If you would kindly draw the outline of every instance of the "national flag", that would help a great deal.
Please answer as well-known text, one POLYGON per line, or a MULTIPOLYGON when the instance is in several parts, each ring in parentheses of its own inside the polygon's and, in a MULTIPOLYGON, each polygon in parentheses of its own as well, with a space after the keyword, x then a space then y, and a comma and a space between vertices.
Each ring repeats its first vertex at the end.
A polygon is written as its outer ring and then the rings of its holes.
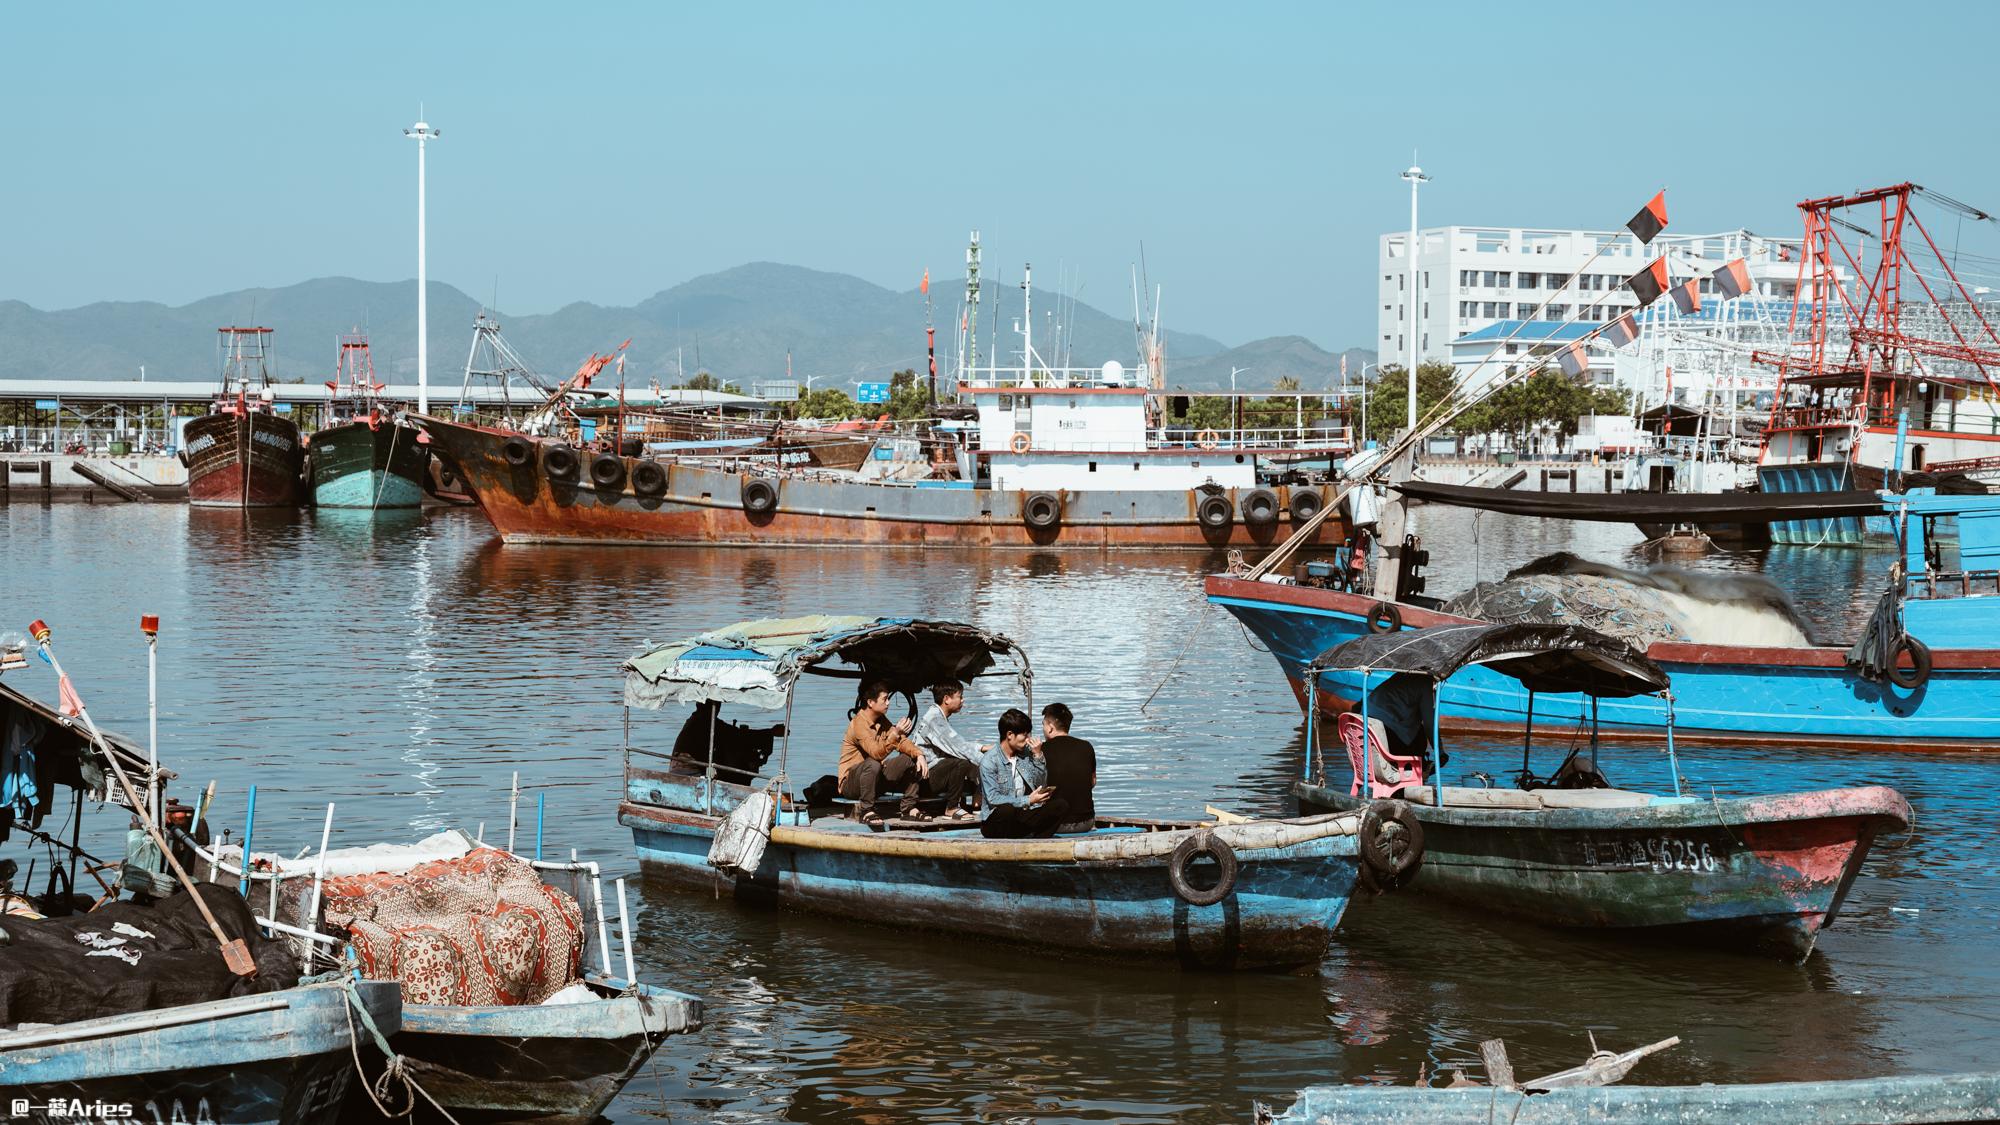
POLYGON ((1557 358, 1564 373, 1573 377, 1582 375, 1588 368, 1588 359, 1581 341, 1569 345, 1558 352, 1557 358))
POLYGON ((59 679, 59 711, 70 718, 79 716, 85 711, 85 705, 65 672, 59 679))
POLYGON ((1672 288, 1670 295, 1677 309, 1684 315, 1692 315, 1698 312, 1701 306, 1698 279, 1692 278, 1672 288))
POLYGON ((1742 296, 1750 290, 1751 285, 1745 260, 1740 258, 1727 263, 1714 272, 1713 278, 1718 288, 1726 297, 1731 299, 1742 296))
POLYGON ((1635 315, 1632 311, 1627 311, 1621 316, 1608 323, 1602 333, 1604 339, 1614 347, 1622 347, 1635 341, 1640 333, 1635 315))
POLYGON ((1649 244, 1669 223, 1662 189, 1626 224, 1628 228, 1639 240, 1642 244, 1649 244))
POLYGON ((926 267, 920 286, 920 293, 927 295, 930 285, 928 270, 926 267))
POLYGON ((1638 299, 1641 307, 1649 305, 1656 300, 1667 290, 1669 281, 1667 266, 1664 258, 1657 258, 1647 267, 1627 279, 1627 284, 1638 299))

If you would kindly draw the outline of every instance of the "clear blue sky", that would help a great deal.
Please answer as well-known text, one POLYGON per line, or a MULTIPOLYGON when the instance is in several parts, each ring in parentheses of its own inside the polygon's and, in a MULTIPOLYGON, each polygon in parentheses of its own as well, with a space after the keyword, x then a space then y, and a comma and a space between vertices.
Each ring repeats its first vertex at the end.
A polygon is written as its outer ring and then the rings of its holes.
POLYGON ((1424 224, 1615 226, 1664 183, 1675 228, 1795 232, 1798 199, 1908 178, 2000 212, 1990 66, 2000 7, 1982 4, 1403 4, 1003 4, 403 5, 39 5, 10 7, 0 183, 0 296, 55 309, 106 299, 184 302, 217 292, 339 274, 383 281, 414 276, 414 145, 400 136, 422 103, 445 138, 431 153, 430 275, 523 314, 578 301, 626 305, 700 274, 760 259, 852 273, 895 288, 957 273, 968 228, 984 230, 990 269, 1015 282, 1024 259, 1050 284, 1060 261, 1083 279, 1083 300, 1122 316, 1141 241, 1171 326, 1236 342, 1295 332, 1335 348, 1369 341, 1377 235, 1408 223, 1402 172, 1415 146, 1435 181, 1424 190, 1424 224))

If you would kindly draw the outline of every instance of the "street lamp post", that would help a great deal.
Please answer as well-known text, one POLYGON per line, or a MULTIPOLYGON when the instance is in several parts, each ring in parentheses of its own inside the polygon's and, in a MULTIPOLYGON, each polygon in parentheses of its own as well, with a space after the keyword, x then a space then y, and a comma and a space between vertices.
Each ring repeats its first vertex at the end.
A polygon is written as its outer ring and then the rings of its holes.
POLYGON ((1367 422, 1367 415, 1370 386, 1368 379, 1368 372, 1372 369, 1379 370, 1382 365, 1379 363, 1363 364, 1360 374, 1362 407, 1361 438, 1365 444, 1367 437, 1368 429, 1367 422))
POLYGON ((427 371, 427 274, 426 251, 426 174, 425 157, 427 141, 441 138, 441 132, 421 120, 405 131, 405 136, 417 140, 419 153, 418 198, 418 373, 418 413, 428 414, 427 371))
POLYGON ((1248 373, 1253 369, 1243 368, 1238 368, 1232 365, 1230 375, 1231 407, 1231 422, 1233 433, 1233 440, 1240 444, 1242 427, 1241 420, 1240 400, 1236 398, 1237 387, 1236 379, 1239 374, 1248 373))
POLYGON ((1408 346, 1406 429, 1413 432, 1417 423, 1418 316, 1422 308, 1418 288, 1421 275, 1418 268, 1418 188, 1430 178, 1414 163, 1401 177, 1410 183, 1411 195, 1411 223, 1409 241, 1406 249, 1409 274, 1408 312, 1407 316, 1408 346))

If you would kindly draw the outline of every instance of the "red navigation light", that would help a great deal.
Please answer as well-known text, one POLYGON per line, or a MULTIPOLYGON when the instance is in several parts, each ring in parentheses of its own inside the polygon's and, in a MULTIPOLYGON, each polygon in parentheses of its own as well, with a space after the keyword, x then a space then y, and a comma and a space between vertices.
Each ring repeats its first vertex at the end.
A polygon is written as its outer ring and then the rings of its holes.
POLYGON ((44 621, 36 618, 29 627, 30 634, 37 643, 46 643, 51 635, 51 631, 44 621))
POLYGON ((159 630, 159 619, 157 615, 142 615, 140 625, 143 633, 149 637, 156 636, 159 630))

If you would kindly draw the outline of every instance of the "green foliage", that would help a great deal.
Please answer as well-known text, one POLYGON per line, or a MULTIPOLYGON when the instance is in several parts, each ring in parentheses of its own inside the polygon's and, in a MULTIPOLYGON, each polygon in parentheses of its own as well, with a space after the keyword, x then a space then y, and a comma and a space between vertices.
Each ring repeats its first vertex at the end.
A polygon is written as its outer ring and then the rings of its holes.
POLYGON ((894 372, 891 379, 891 395, 886 412, 897 420, 909 420, 929 417, 932 413, 927 382, 919 379, 914 368, 894 372))
MULTIPOLYGON (((1399 365, 1388 365, 1377 370, 1373 384, 1365 388, 1367 427, 1366 438, 1385 442, 1405 428, 1407 405, 1407 369, 1399 365)), ((1455 368, 1449 363, 1433 361, 1420 364, 1417 371, 1418 416, 1420 426, 1433 409, 1454 390, 1457 378, 1455 368)), ((1361 419, 1357 417, 1354 424, 1359 427, 1361 419)), ((1467 433, 1463 426, 1454 426, 1467 433)))
MULTIPOLYGON (((1480 404, 1459 414, 1447 429, 1460 434, 1504 433, 1522 440, 1540 425, 1549 424, 1564 437, 1574 436, 1581 415, 1625 413, 1629 408, 1629 395, 1623 388, 1597 387, 1549 366, 1489 396, 1480 404)), ((1383 442, 1402 430, 1405 422, 1406 380, 1403 367, 1391 366, 1380 369, 1378 380, 1367 392, 1367 437, 1383 442)), ((1420 424, 1453 389, 1457 377, 1453 366, 1440 362, 1427 362, 1418 368, 1418 415, 1420 424)))
POLYGON ((786 417, 796 420, 807 418, 832 421, 852 419, 861 416, 861 410, 847 394, 836 388, 821 388, 809 392, 785 407, 786 417))
POLYGON ((723 382, 711 373, 706 371, 700 371, 693 377, 678 385, 679 389, 710 391, 732 394, 742 394, 741 386, 732 382, 723 382))

